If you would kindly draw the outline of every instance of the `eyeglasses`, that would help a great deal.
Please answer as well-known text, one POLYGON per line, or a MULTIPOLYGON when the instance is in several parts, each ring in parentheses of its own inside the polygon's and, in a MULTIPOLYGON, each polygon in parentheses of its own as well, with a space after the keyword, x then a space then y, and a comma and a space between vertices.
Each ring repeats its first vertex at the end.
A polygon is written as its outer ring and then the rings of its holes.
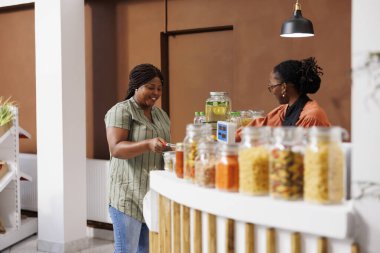
POLYGON ((270 83, 267 87, 269 92, 272 93, 272 90, 276 87, 283 84, 284 82, 276 84, 272 85, 270 83))

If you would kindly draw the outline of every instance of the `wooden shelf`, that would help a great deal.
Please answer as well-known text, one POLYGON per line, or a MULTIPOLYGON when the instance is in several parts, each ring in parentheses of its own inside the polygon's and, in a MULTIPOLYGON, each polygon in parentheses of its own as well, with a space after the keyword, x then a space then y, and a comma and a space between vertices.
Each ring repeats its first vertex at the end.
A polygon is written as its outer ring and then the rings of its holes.
POLYGON ((182 205, 219 216, 254 224, 311 234, 339 239, 351 238, 354 224, 353 215, 353 207, 351 202, 347 202, 339 205, 320 205, 307 203, 303 201, 285 201, 272 199, 271 197, 257 197, 236 193, 222 192, 215 189, 202 188, 196 185, 189 183, 184 180, 176 178, 174 174, 164 171, 153 171, 150 175, 150 185, 152 190, 182 205))

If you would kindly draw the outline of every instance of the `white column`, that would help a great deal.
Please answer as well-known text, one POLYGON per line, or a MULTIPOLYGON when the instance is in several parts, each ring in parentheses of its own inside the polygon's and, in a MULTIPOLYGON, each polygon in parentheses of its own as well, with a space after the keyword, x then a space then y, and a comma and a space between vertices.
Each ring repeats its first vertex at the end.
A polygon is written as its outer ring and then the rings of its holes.
POLYGON ((357 213, 358 226, 354 228, 361 247, 361 252, 376 253, 380 251, 380 220, 379 216, 380 212, 380 63, 376 63, 372 65, 366 66, 369 59, 369 54, 375 52, 380 53, 380 35, 378 32, 380 25, 380 16, 377 14, 380 9, 380 0, 352 0, 352 69, 353 75, 352 98, 352 139, 353 143, 352 158, 352 168, 353 192, 353 196, 359 196, 359 189, 363 187, 363 183, 374 185, 367 189, 363 197, 354 201, 355 208, 357 213))
POLYGON ((85 75, 84 52, 84 0, 35 0, 36 72, 37 124, 38 183, 38 247, 39 251, 58 252, 68 252, 77 251, 87 247, 86 228, 86 197, 85 108, 85 75))

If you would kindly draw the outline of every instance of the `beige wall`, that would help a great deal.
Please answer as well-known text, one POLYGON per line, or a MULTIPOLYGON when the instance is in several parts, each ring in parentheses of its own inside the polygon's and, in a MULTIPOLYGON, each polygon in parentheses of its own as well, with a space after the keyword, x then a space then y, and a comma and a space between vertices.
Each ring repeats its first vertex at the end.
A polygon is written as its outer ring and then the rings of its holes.
POLYGON ((35 153, 36 147, 36 111, 35 68, 34 15, 33 7, 24 7, 16 9, 0 9, 0 96, 7 99, 10 95, 16 101, 19 107, 19 123, 23 128, 32 134, 32 139, 28 140, 21 140, 20 147, 23 152, 31 153, 35 153))
MULTIPOLYGON (((234 25, 233 31, 195 35, 178 36, 170 39, 170 67, 171 91, 170 95, 174 142, 183 139, 185 124, 191 121, 194 111, 201 110, 210 90, 228 90, 235 110, 260 108, 267 111, 276 106, 276 102, 267 91, 268 76, 273 66, 283 60, 304 58, 310 56, 315 56, 325 72, 320 91, 314 97, 326 110, 333 124, 350 129, 350 72, 351 4, 350 0, 334 1, 323 0, 315 1, 301 1, 304 16, 313 21, 316 37, 301 39, 286 39, 279 36, 281 23, 291 16, 294 1, 272 0, 261 1, 257 0, 169 0, 168 30, 175 30, 226 25, 234 25)), ((93 0, 86 3, 86 51, 87 119, 87 157, 108 158, 103 119, 105 112, 117 101, 124 97, 127 86, 129 70, 138 63, 147 62, 160 66, 160 32, 164 30, 164 0, 97 1, 93 0)), ((0 95, 6 96, 11 95, 20 101, 21 124, 34 135, 34 139, 21 146, 24 152, 36 152, 35 124, 34 23, 33 10, 0 12, 0 72, 0 95), (8 63, 14 61, 14 66, 8 63)))

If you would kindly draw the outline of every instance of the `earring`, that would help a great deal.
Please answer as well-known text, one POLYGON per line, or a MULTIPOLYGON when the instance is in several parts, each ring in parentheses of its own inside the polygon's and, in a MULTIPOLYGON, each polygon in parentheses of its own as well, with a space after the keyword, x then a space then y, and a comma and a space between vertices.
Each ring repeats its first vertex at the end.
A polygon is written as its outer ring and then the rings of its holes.
POLYGON ((286 91, 283 91, 282 93, 282 97, 285 98, 286 94, 286 91))

